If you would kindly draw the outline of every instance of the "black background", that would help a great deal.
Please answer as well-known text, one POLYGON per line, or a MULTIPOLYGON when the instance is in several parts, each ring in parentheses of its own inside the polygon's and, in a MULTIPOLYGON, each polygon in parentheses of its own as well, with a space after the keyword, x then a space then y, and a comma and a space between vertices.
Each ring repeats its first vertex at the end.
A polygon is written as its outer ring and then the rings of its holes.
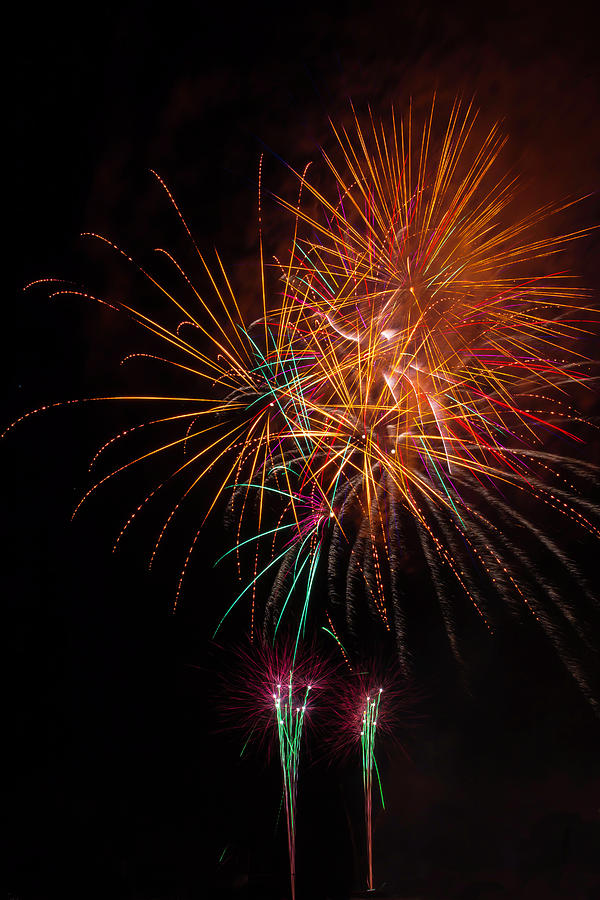
MULTIPOLYGON (((328 138, 327 116, 346 116, 349 97, 360 107, 427 103, 436 88, 442 102, 474 91, 485 118, 502 118, 511 138, 508 159, 519 166, 542 198, 593 193, 571 219, 577 227, 598 220, 598 48, 592 9, 578 3, 543 9, 520 4, 458 6, 351 3, 331 10, 301 6, 110 3, 87 6, 22 6, 5 36, 10 63, 8 145, 15 155, 5 172, 5 225, 11 236, 4 268, 5 423, 46 402, 127 391, 136 381, 117 365, 124 352, 145 349, 144 339, 104 308, 22 287, 34 278, 59 275, 124 296, 140 283, 78 235, 85 230, 105 233, 137 256, 181 239, 177 222, 147 168, 156 168, 173 188, 203 249, 218 245, 247 304, 243 277, 256 258, 256 170, 266 146, 265 180, 272 190, 285 190, 286 174, 276 155, 301 168, 328 138)), ((182 551, 169 544, 154 575, 145 566, 154 530, 143 522, 112 555, 114 537, 142 494, 150 469, 96 494, 71 524, 71 511, 90 483, 86 465, 99 445, 130 420, 121 409, 103 406, 59 409, 22 423, 0 447, 9 499, 3 525, 5 612, 9 626, 6 723, 9 838, 7 889, 14 898, 189 898, 243 894, 245 877, 256 897, 286 897, 284 840, 273 836, 278 802, 278 768, 255 756, 238 760, 238 738, 219 732, 213 691, 220 658, 208 640, 229 589, 228 574, 212 571, 216 550, 229 540, 216 516, 195 555, 178 615, 169 615, 182 551)), ((378 830, 380 879, 428 897, 592 898, 597 883, 599 780, 598 727, 591 710, 544 644, 499 638, 480 661, 475 696, 442 703, 430 696, 425 724, 406 739, 411 760, 396 751, 384 765, 389 809, 378 830)), ((299 864, 305 897, 346 896, 359 862, 352 841, 360 840, 359 809, 352 766, 336 770, 318 764, 307 770, 300 797, 299 864)), ((600 285, 597 237, 591 236, 577 252, 576 266, 597 296, 600 285)), ((266 208, 267 239, 277 248, 279 212, 266 208)), ((595 575, 593 557, 579 560, 595 575)))

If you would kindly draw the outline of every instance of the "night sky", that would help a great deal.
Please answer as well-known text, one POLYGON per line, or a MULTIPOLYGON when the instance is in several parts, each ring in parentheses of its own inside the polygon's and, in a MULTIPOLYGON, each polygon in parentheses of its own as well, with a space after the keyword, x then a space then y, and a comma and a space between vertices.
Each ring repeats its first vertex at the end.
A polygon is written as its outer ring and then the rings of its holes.
MULTIPOLYGON (((78 236, 86 230, 104 233, 144 262, 156 245, 190 253, 167 199, 148 170, 158 170, 178 198, 201 249, 219 248, 247 310, 256 300, 248 278, 257 257, 256 172, 263 151, 266 190, 296 192, 282 159, 300 170, 329 138, 328 117, 345 119, 351 98, 358 108, 427 107, 435 89, 442 104, 474 93, 485 122, 501 119, 510 138, 506 161, 522 170, 534 201, 591 194, 567 219, 574 228, 599 222, 600 72, 597 34, 590 8, 577 2, 543 10, 534 4, 340 4, 337 9, 276 6, 125 2, 90 6, 22 6, 5 38, 12 66, 7 144, 15 154, 4 174, 11 241, 4 266, 6 424, 30 409, 57 400, 142 390, 147 369, 118 366, 124 353, 148 349, 143 334, 110 310, 73 298, 49 299, 45 289, 21 290, 32 279, 59 275, 96 292, 156 303, 150 291, 110 254, 78 236)), ((151 465, 99 491, 71 523, 71 511, 91 483, 88 465, 99 445, 136 418, 135 412, 100 404, 51 411, 22 423, 0 446, 9 509, 3 517, 3 577, 8 639, 7 710, 9 862, 5 888, 14 900, 55 898, 158 900, 246 896, 277 900, 287 897, 285 836, 275 829, 279 799, 278 766, 251 752, 239 759, 240 735, 225 732, 216 708, 223 658, 209 638, 234 585, 229 569, 213 570, 213 561, 232 539, 215 515, 193 561, 177 616, 170 615, 184 543, 197 527, 190 508, 151 575, 145 566, 161 516, 142 517, 114 555, 113 539, 156 476, 151 465)), ((600 730, 591 708, 543 640, 527 630, 502 634, 475 654, 468 690, 446 682, 429 654, 419 726, 407 729, 382 762, 388 809, 376 832, 376 865, 392 896, 463 900, 494 897, 516 900, 590 900, 600 896, 600 730)), ((338 768, 318 759, 303 772, 299 801, 298 867, 301 898, 344 898, 360 884, 361 808, 357 773, 348 762, 338 768)), ((600 291, 600 243, 596 232, 569 259, 598 298, 600 291)), ((597 552, 567 532, 564 544, 597 586, 597 552)), ((279 209, 265 204, 265 241, 274 253, 284 240, 279 209)), ((242 637, 242 619, 222 637, 227 642, 242 637)), ((591 441, 586 457, 600 462, 600 443, 591 441)), ((589 401, 586 415, 598 414, 598 402, 589 401)))

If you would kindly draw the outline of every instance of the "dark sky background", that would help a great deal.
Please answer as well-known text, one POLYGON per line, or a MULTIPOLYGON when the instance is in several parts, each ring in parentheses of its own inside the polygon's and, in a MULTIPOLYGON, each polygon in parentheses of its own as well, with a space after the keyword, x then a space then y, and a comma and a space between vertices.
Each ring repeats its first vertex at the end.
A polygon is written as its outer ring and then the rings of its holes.
MULTIPOLYGON (((521 169, 535 199, 593 193, 569 219, 577 228, 600 220, 598 193, 600 120, 598 43, 591 7, 577 2, 546 9, 534 4, 341 4, 335 9, 247 4, 242 12, 227 4, 126 2, 81 6, 22 6, 5 38, 12 66, 8 138, 14 157, 4 175, 10 206, 4 218, 12 237, 4 268, 6 422, 46 402, 130 390, 135 377, 117 365, 125 351, 146 349, 145 338, 109 311, 71 298, 48 299, 46 290, 21 291, 31 279, 57 275, 123 297, 141 285, 111 256, 78 237, 83 230, 102 232, 143 260, 154 245, 185 246, 177 222, 148 168, 158 169, 174 191, 202 248, 219 247, 245 304, 253 303, 244 278, 257 256, 256 170, 265 147, 265 184, 275 192, 291 187, 278 155, 300 169, 328 139, 327 117, 345 118, 350 97, 358 107, 427 106, 435 88, 443 103, 475 92, 485 122, 501 117, 511 138, 506 160, 521 169)), ((9 839, 6 889, 15 900, 76 897, 169 900, 225 896, 286 897, 285 848, 281 828, 274 838, 278 801, 278 768, 255 756, 238 760, 239 738, 219 731, 214 695, 220 657, 208 638, 231 587, 227 574, 212 571, 216 551, 230 540, 216 516, 200 545, 177 616, 169 615, 182 550, 172 541, 152 576, 145 566, 158 518, 141 522, 114 555, 111 543, 153 474, 150 468, 98 493, 71 524, 71 511, 91 481, 86 468, 97 447, 131 419, 122 409, 100 405, 90 409, 66 408, 24 422, 0 447, 9 501, 3 524, 5 614, 8 626, 6 729, 9 839)), ((509 635, 485 649, 474 672, 472 696, 438 690, 432 676, 422 725, 402 737, 410 757, 395 749, 383 764, 389 808, 376 833, 379 878, 410 897, 590 900, 598 895, 600 780, 598 721, 544 643, 509 635)), ((360 806, 356 771, 315 763, 303 776, 299 815, 299 884, 305 898, 345 897, 359 882, 360 806)), ((599 237, 591 236, 572 260, 597 297, 600 290, 599 237)), ((280 212, 266 204, 267 244, 278 248, 280 212)), ((595 557, 579 549, 591 580, 597 580, 595 557)), ((576 556, 577 538, 564 536, 576 556)))

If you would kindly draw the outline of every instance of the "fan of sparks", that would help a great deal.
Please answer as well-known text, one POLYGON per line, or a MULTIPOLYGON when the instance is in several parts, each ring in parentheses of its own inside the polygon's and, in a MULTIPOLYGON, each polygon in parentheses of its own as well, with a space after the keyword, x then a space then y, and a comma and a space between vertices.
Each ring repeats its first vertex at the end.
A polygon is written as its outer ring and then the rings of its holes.
MULTIPOLYGON (((193 380, 186 413, 163 418, 183 428, 180 435, 140 456, 186 449, 172 476, 188 481, 159 535, 158 544, 177 510, 207 475, 212 489, 208 512, 224 501, 233 525, 243 588, 223 615, 247 600, 253 622, 260 606, 261 625, 273 633, 288 614, 303 631, 316 593, 350 639, 361 602, 395 637, 402 665, 410 669, 410 637, 401 562, 410 544, 416 544, 427 566, 452 653, 461 659, 456 623, 457 604, 471 610, 473 622, 492 631, 498 608, 535 619, 589 698, 592 693, 577 653, 588 653, 585 619, 595 615, 594 598, 583 576, 542 523, 552 519, 599 536, 597 512, 584 496, 594 468, 580 459, 582 424, 571 393, 589 389, 594 381, 583 348, 595 320, 584 293, 559 259, 568 244, 586 233, 548 234, 553 218, 568 202, 516 214, 517 179, 498 160, 506 139, 496 125, 481 138, 476 111, 457 102, 440 132, 434 106, 418 128, 412 117, 355 118, 348 129, 333 127, 333 148, 323 155, 325 173, 316 184, 308 167, 298 178, 299 202, 277 201, 291 213, 289 253, 272 267, 262 263, 255 316, 243 316, 220 258, 212 270, 202 257, 214 299, 202 297, 177 263, 190 304, 143 271, 185 317, 186 326, 172 330, 128 305, 118 304, 170 346, 169 360, 193 380), (544 555, 552 556, 553 574, 543 566, 544 555), (557 589, 564 577, 574 589, 557 589)), ((180 583, 199 536, 198 529, 187 556, 180 583)))

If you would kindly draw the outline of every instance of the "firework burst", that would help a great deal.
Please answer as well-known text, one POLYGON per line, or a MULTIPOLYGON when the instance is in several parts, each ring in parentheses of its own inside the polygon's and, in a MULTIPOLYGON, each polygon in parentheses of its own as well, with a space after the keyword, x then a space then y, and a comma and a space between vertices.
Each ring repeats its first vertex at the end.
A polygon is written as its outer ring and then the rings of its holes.
MULTIPOLYGON (((334 149, 323 153, 328 181, 321 189, 300 173, 298 203, 279 200, 294 218, 290 252, 279 265, 279 292, 270 287, 261 244, 256 314, 245 318, 220 256, 211 266, 195 248, 210 294, 200 294, 188 272, 165 249, 158 252, 180 282, 180 293, 146 267, 138 269, 178 317, 174 326, 126 302, 100 300, 122 311, 165 345, 169 355, 141 354, 189 379, 190 389, 178 395, 107 398, 156 404, 162 411, 112 439, 101 451, 146 434, 148 447, 98 479, 82 500, 136 464, 164 457, 176 460, 165 477, 142 499, 117 536, 117 544, 139 514, 172 487, 178 495, 158 531, 150 563, 183 506, 194 507, 200 483, 207 481, 211 495, 183 558, 174 607, 206 517, 222 502, 235 531, 235 553, 242 586, 217 625, 238 605, 248 601, 252 631, 260 602, 260 627, 274 636, 286 616, 302 635, 309 621, 314 584, 327 577, 330 611, 346 641, 360 645, 363 609, 395 640, 403 672, 411 672, 411 604, 403 574, 407 557, 417 552, 425 561, 450 652, 462 662, 459 622, 471 632, 486 635, 506 615, 529 617, 543 631, 591 703, 596 701, 584 664, 593 652, 588 627, 598 619, 596 599, 581 571, 562 549, 557 534, 567 525, 600 537, 598 510, 585 496, 596 469, 578 458, 584 427, 572 394, 589 389, 593 381, 582 345, 597 319, 559 255, 585 231, 546 236, 551 219, 569 204, 549 205, 525 215, 516 213, 517 178, 503 170, 499 157, 505 141, 497 125, 479 137, 474 108, 456 102, 439 134, 434 106, 421 127, 392 113, 388 121, 354 119, 351 128, 333 128, 334 149), (168 440, 153 437, 163 428, 172 428, 168 440)), ((101 237, 132 266, 130 255, 101 237)), ((87 295, 67 285, 54 292, 87 295)), ((191 231, 169 193, 192 244, 191 231)))

